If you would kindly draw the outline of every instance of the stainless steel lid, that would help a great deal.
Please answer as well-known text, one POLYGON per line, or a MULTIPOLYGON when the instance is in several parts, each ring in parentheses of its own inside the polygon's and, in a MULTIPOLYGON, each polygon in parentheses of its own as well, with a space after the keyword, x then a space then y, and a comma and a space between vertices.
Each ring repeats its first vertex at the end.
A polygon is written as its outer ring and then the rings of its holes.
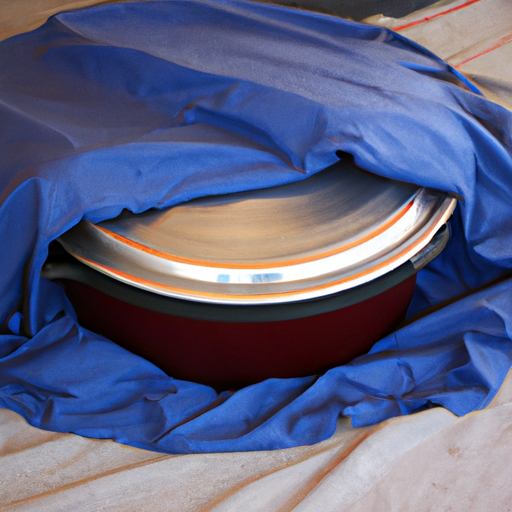
POLYGON ((325 296, 363 284, 391 271, 408 260, 424 248, 452 213, 457 200, 443 193, 371 175, 348 163, 341 162, 303 181, 269 189, 202 198, 165 210, 153 210, 140 214, 125 212, 118 218, 97 224, 83 221, 59 238, 65 249, 79 260, 102 273, 139 288, 167 296, 217 304, 257 304, 290 302, 325 296))

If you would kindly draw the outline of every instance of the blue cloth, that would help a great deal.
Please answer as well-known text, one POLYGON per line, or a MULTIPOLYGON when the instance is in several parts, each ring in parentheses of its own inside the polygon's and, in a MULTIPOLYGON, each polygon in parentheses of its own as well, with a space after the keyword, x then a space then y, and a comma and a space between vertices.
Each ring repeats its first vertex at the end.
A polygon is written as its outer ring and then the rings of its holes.
POLYGON ((351 416, 354 425, 366 425, 438 403, 461 415, 489 404, 510 367, 512 355, 512 288, 506 276, 512 266, 512 113, 484 99, 456 72, 426 50, 389 31, 318 14, 235 0, 189 0, 112 4, 56 15, 40 28, 0 43, 0 351, 0 404, 23 415, 34 426, 61 432, 71 432, 172 453, 272 449, 317 442, 332 434, 339 414, 351 416), (360 166, 379 174, 453 192, 462 198, 451 222, 453 236, 445 252, 420 274, 411 314, 452 298, 456 301, 420 318, 376 344, 369 354, 320 376, 284 380, 272 379, 233 393, 216 393, 209 387, 173 379, 146 361, 78 325, 72 308, 58 285, 38 277, 50 242, 83 218, 99 221, 116 216, 124 207, 138 213, 152 207, 166 207, 197 196, 271 186, 303 179, 337 161, 337 150, 351 153, 360 166))

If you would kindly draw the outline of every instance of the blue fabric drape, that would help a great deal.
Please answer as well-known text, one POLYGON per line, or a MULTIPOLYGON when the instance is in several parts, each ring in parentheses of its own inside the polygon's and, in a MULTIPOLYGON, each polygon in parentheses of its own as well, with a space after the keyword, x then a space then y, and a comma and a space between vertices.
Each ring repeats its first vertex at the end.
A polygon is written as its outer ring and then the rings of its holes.
POLYGON ((351 416, 354 425, 366 425, 437 403, 460 415, 485 406, 495 394, 511 364, 512 287, 506 277, 512 265, 512 113, 482 97, 471 84, 428 51, 385 29, 367 26, 324 15, 238 0, 165 0, 104 5, 54 16, 38 30, 0 42, 0 370, 0 404, 23 415, 31 424, 46 429, 117 440, 130 445, 176 453, 272 449, 316 442, 332 434, 339 414, 351 416), (451 222, 453 236, 445 252, 420 273, 411 314, 450 299, 459 298, 378 342, 369 354, 320 376, 284 380, 272 379, 233 393, 216 394, 210 387, 173 379, 154 366, 80 326, 60 287, 39 277, 51 241, 84 218, 97 222, 118 215, 124 207, 136 212, 169 206, 203 195, 272 186, 303 179, 337 161, 337 151, 351 152, 359 166, 378 174, 452 192, 462 198, 451 222))

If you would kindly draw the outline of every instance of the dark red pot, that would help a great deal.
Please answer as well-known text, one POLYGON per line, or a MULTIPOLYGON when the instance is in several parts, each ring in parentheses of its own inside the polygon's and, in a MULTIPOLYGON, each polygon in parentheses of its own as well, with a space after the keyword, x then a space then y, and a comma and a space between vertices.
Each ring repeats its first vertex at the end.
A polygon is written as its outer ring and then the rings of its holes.
POLYGON ((137 215, 126 212, 118 218, 96 225, 83 221, 59 239, 72 261, 47 264, 44 275, 62 282, 82 324, 152 361, 172 376, 224 388, 239 387, 271 377, 287 378, 319 373, 364 354, 379 339, 391 331, 404 316, 412 296, 416 272, 444 248, 449 230, 441 229, 455 206, 455 200, 440 193, 375 177, 344 162, 301 182, 271 189, 200 199, 163 211, 152 211, 137 215))
POLYGON ((76 310, 80 323, 92 331, 100 333, 131 351, 149 360, 173 377, 207 384, 219 389, 236 388, 274 377, 286 378, 320 373, 330 368, 347 362, 368 351, 375 342, 393 329, 404 317, 414 289, 415 279, 415 274, 394 287, 362 302, 323 314, 294 319, 268 322, 227 322, 186 318, 148 310, 119 300, 82 283, 66 281, 65 289, 76 310))

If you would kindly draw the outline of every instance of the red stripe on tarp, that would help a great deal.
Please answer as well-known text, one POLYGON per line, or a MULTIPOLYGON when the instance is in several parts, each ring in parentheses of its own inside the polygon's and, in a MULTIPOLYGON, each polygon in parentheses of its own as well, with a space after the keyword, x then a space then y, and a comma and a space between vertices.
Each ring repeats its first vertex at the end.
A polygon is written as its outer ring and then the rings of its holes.
POLYGON ((420 20, 417 20, 401 26, 397 27, 392 30, 398 31, 429 21, 433 19, 455 11, 456 11, 478 2, 482 0, 470 0, 470 1, 442 12, 437 13, 431 16, 428 16, 420 20))
POLYGON ((503 46, 508 43, 512 42, 512 33, 506 36, 502 37, 495 45, 472 56, 467 58, 461 62, 455 65, 451 65, 455 68, 458 68, 468 62, 473 60, 494 50, 503 46))

